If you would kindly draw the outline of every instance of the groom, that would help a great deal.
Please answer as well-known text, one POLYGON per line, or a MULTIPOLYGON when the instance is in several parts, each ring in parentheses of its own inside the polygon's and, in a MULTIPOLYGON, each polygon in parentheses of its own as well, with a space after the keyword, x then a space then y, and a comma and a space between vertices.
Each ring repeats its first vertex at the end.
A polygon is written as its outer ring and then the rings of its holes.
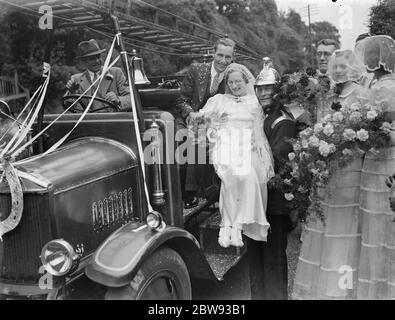
MULTIPOLYGON (((268 192, 267 219, 270 224, 269 235, 268 233, 267 242, 257 241, 247 238, 248 257, 248 261, 250 272, 250 277, 251 295, 252 299, 277 300, 288 300, 288 272, 286 251, 287 245, 287 234, 291 227, 290 211, 286 204, 286 200, 283 193, 269 188, 268 192)), ((275 72, 270 68, 264 68, 256 79, 255 88, 256 95, 264 111, 267 116, 264 122, 264 130, 273 153, 275 170, 276 174, 280 170, 284 162, 288 159, 288 155, 292 150, 292 146, 285 138, 296 138, 296 124, 292 116, 285 108, 282 104, 274 99, 275 87, 277 83, 275 72)))
MULTIPOLYGON (((185 129, 189 123, 194 121, 199 116, 198 112, 206 103, 208 99, 218 93, 225 93, 225 87, 224 74, 226 68, 234 59, 235 42, 228 38, 220 38, 215 42, 213 60, 211 63, 195 63, 191 65, 185 77, 181 86, 180 96, 177 100, 176 107, 179 116, 176 118, 177 130, 185 129)), ((201 164, 189 165, 180 165, 181 184, 185 210, 195 207, 198 203, 197 192, 199 188, 199 181, 210 175, 213 170, 211 166, 201 164)))

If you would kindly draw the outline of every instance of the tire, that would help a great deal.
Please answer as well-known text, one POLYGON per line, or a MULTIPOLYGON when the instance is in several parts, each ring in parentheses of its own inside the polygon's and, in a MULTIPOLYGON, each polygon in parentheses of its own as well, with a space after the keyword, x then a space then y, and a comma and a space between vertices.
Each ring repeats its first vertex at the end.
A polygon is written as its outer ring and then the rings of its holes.
POLYGON ((191 286, 188 270, 182 258, 175 250, 165 247, 154 252, 144 263, 139 270, 130 284, 119 288, 109 288, 105 296, 105 300, 188 300, 192 299, 191 286))

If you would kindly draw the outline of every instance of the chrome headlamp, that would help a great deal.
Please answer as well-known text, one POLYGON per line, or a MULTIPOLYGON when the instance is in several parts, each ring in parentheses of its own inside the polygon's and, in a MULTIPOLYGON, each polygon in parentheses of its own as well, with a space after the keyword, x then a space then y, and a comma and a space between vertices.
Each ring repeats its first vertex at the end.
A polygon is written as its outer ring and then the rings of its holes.
POLYGON ((66 241, 62 239, 58 239, 48 242, 43 248, 41 254, 41 260, 44 267, 47 272, 55 276, 63 276, 69 273, 70 271, 75 270, 79 263, 80 256, 76 253, 71 245, 66 241))
POLYGON ((160 231, 164 229, 166 225, 164 221, 163 220, 162 216, 159 212, 155 211, 151 211, 153 212, 148 213, 146 217, 146 223, 151 230, 155 230, 160 231))

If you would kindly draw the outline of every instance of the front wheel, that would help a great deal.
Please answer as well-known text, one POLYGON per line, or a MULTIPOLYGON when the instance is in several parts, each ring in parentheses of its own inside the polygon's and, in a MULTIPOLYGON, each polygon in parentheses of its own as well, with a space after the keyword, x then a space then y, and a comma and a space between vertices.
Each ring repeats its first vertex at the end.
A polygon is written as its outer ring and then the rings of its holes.
POLYGON ((113 300, 190 300, 192 295, 191 292, 191 284, 187 268, 183 260, 179 254, 172 249, 164 247, 155 252, 144 262, 131 283, 123 287, 117 288, 109 288, 104 299, 113 300))

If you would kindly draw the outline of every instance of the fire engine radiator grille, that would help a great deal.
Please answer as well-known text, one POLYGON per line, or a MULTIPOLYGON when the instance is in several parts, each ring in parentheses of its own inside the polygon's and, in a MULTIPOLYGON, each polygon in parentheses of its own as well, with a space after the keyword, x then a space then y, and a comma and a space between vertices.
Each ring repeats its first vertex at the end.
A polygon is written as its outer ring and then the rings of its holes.
MULTIPOLYGON (((51 240, 51 229, 48 204, 48 195, 30 194, 24 194, 24 208, 21 220, 17 227, 3 236, 3 242, 0 242, 0 279, 13 282, 21 282, 36 283, 40 277, 39 270, 41 265, 40 256, 41 250, 44 244, 51 240)), ((8 215, 11 209, 11 199, 10 194, 0 194, 0 220, 4 220, 8 215)))

